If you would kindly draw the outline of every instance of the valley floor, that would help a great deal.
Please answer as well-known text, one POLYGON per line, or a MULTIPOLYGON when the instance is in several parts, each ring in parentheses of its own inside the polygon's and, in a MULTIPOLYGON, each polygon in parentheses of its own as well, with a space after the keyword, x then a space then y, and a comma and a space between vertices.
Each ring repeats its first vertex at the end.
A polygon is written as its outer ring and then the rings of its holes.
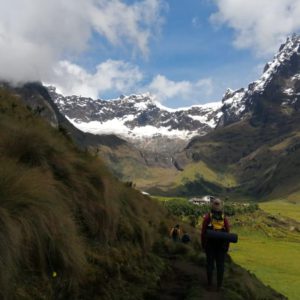
POLYGON ((259 205, 263 210, 273 215, 274 219, 267 222, 259 217, 252 221, 243 220, 245 226, 234 226, 233 230, 238 232, 239 236, 239 243, 231 246, 230 254, 234 261, 252 272, 261 280, 286 296, 291 300, 295 300, 299 299, 300 289, 300 228, 300 224, 296 220, 300 220, 300 205, 282 201, 272 201, 259 205))

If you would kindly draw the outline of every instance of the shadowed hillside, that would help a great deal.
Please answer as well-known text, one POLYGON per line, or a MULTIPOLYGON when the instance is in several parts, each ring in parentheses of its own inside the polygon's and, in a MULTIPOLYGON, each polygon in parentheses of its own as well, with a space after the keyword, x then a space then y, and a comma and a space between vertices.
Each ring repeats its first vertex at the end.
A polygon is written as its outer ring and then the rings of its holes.
POLYGON ((274 121, 266 120, 259 124, 254 124, 253 118, 216 130, 212 133, 204 137, 192 140, 186 149, 185 153, 190 160, 196 162, 203 161, 209 166, 219 172, 224 172, 224 170, 233 174, 238 179, 237 186, 230 190, 256 197, 274 197, 287 195, 299 190, 299 143, 300 130, 299 121, 299 113, 295 113, 291 116, 286 116, 282 111, 274 121))

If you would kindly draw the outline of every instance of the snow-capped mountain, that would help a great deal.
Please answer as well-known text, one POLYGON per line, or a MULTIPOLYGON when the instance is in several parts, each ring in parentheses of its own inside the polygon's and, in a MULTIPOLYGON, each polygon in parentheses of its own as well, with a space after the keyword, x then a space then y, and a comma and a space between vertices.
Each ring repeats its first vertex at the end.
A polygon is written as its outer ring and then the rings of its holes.
POLYGON ((278 103, 283 108, 287 106, 293 109, 298 109, 300 90, 300 36, 293 35, 282 45, 272 61, 266 64, 261 79, 249 84, 248 88, 234 91, 228 89, 224 95, 222 101, 203 105, 197 105, 185 108, 171 109, 163 106, 159 103, 149 94, 122 96, 118 99, 110 100, 96 100, 79 96, 64 96, 58 93, 54 87, 48 87, 51 96, 61 112, 78 128, 83 131, 98 134, 105 134, 112 133, 135 142, 161 138, 174 139, 186 141, 197 135, 204 135, 219 126, 224 126, 243 119, 261 109, 261 105, 266 98, 271 99, 272 103, 278 103))
POLYGON ((205 134, 214 128, 218 122, 222 103, 220 102, 201 105, 197 105, 185 108, 173 109, 168 108, 155 101, 153 97, 149 94, 122 96, 118 99, 110 100, 106 100, 86 98, 78 96, 69 96, 65 97, 57 92, 54 87, 47 87, 54 101, 62 113, 66 115, 71 122, 77 127, 83 131, 98 134, 104 134, 113 133, 131 139, 147 138, 157 136, 164 136, 172 138, 177 138, 185 140, 189 139, 195 135, 201 135, 205 134))
POLYGON ((286 42, 280 46, 278 53, 274 56, 273 60, 265 65, 263 73, 260 79, 249 84, 247 89, 240 89, 235 91, 227 90, 222 101, 223 105, 221 109, 222 113, 218 126, 222 126, 241 120, 254 113, 262 113, 262 104, 269 101, 271 105, 279 104, 283 108, 288 106, 291 109, 299 110, 300 90, 300 36, 294 35, 288 38, 286 42))

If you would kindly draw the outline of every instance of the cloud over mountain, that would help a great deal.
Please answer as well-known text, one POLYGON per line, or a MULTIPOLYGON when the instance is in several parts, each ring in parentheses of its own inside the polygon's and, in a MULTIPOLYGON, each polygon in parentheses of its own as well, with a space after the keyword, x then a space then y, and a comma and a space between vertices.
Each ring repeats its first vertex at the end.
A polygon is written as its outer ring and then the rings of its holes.
POLYGON ((87 49, 93 34, 101 35, 111 43, 118 46, 124 45, 147 56, 149 40, 159 28, 161 20, 162 1, 154 0, 135 1, 130 4, 120 0, 79 0, 75 1, 69 0, 62 1, 58 0, 29 0, 25 1, 15 0, 8 1, 0 0, 1 4, 0 17, 0 78, 13 81, 34 80, 49 80, 53 77, 52 67, 61 61, 80 54, 87 49))
POLYGON ((149 91, 153 93, 158 99, 161 102, 169 98, 179 97, 183 100, 189 100, 194 99, 194 101, 199 101, 203 95, 209 96, 212 92, 213 88, 213 82, 211 78, 204 78, 194 82, 190 81, 173 81, 169 79, 162 75, 157 75, 147 87, 149 91))
POLYGON ((97 99, 102 92, 112 91, 122 93, 131 91, 136 87, 137 83, 141 81, 144 76, 138 67, 126 62, 117 60, 108 60, 96 66, 96 70, 94 73, 90 73, 81 67, 68 61, 62 61, 57 64, 55 68, 55 76, 52 83, 56 85, 61 92, 66 95, 80 95, 97 99))
POLYGON ((239 0, 214 0, 219 10, 211 16, 211 21, 216 24, 225 24, 234 30, 236 35, 235 37, 234 44, 237 48, 252 48, 257 54, 262 55, 272 54, 277 49, 278 45, 285 40, 287 36, 294 32, 299 32, 300 28, 300 0, 253 0, 249 1, 239 0))

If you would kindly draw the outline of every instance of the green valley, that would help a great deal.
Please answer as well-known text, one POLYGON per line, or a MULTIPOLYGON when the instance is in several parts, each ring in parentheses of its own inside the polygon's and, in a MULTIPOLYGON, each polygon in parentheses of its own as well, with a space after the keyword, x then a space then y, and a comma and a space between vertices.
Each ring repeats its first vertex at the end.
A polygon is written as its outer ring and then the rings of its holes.
MULTIPOLYGON (((41 109, 34 109, 28 105, 20 92, 3 87, 0 90, 0 165, 0 217, 2 225, 0 231, 1 246, 0 291, 1 298, 6 300, 53 299, 84 299, 119 300, 161 299, 160 295, 174 292, 163 286, 165 274, 174 271, 174 286, 180 276, 179 269, 186 273, 181 282, 180 294, 191 300, 197 298, 210 299, 205 290, 205 280, 204 276, 192 281, 194 274, 204 274, 203 255, 200 250, 198 230, 184 222, 185 229, 190 232, 193 241, 192 245, 174 244, 168 237, 169 229, 180 220, 159 203, 144 195, 126 183, 122 183, 115 178, 95 153, 79 149, 74 143, 69 131, 60 124, 51 127, 40 113, 41 109)), ((228 266, 232 276, 226 280, 224 295, 230 295, 230 299, 264 299, 284 299, 280 294, 267 287, 246 271, 229 261, 228 266), (244 279, 244 287, 238 285, 241 275, 244 279), (256 295, 256 290, 260 290, 260 294, 256 295)), ((44 101, 40 86, 33 85, 30 89, 35 91, 30 100, 44 101)), ((95 144, 96 137, 88 136, 95 144)), ((76 139, 81 136, 74 130, 76 139)), ((74 142, 83 141, 81 137, 74 142)), ((178 299, 175 294, 171 299, 178 299)), ((108 144, 109 139, 103 141, 108 144)))
POLYGON ((22 1, 13 0, 1 2, 0 19, 0 300, 300 300, 300 1, 243 0, 185 1, 151 0, 68 0, 22 1))

